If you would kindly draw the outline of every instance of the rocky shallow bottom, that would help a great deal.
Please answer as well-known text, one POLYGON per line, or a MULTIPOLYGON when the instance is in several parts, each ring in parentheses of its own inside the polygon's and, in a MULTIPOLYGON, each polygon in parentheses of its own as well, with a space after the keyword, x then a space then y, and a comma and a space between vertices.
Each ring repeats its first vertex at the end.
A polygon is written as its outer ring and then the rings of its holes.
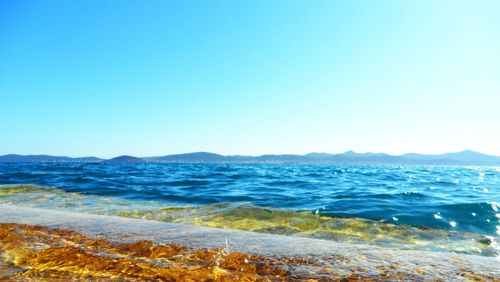
POLYGON ((446 280, 499 281, 498 258, 493 258, 451 253, 380 248, 367 245, 344 244, 331 241, 210 228, 109 216, 103 216, 0 205, 0 281, 65 281, 70 280, 101 281, 301 281, 446 280))

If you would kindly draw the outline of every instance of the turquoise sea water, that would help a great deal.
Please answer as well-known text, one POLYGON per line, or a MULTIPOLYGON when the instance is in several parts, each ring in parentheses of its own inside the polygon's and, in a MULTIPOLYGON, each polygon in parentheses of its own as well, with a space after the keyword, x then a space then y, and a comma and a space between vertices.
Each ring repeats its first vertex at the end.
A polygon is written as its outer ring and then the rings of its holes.
POLYGON ((496 243, 500 234, 500 168, 492 167, 387 166, 284 164, 151 164, 53 163, 1 163, 0 168, 0 203, 47 208, 65 209, 82 212, 119 215, 243 230, 331 239, 341 241, 383 244, 397 243, 415 245, 433 249, 449 249, 497 256, 498 250, 496 243))

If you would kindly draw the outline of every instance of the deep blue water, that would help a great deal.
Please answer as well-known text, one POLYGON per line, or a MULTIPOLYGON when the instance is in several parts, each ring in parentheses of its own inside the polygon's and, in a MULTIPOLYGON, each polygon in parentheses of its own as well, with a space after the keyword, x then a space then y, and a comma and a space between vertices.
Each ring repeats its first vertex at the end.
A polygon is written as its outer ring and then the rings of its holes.
POLYGON ((68 192, 145 201, 158 201, 180 205, 203 205, 217 203, 249 203, 259 206, 299 210, 334 217, 358 217, 400 224, 466 231, 496 236, 500 235, 500 169, 492 167, 371 166, 351 165, 258 164, 112 164, 90 163, 0 163, 0 184, 33 184, 56 187, 68 192))

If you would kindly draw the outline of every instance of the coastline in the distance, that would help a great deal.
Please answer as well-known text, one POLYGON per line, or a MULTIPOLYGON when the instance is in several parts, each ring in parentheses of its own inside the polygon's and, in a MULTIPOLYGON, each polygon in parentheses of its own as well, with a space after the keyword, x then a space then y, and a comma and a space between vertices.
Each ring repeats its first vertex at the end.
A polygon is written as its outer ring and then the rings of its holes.
POLYGON ((393 155, 382 153, 356 153, 352 151, 338 154, 320 153, 312 153, 303 155, 293 154, 272 154, 256 156, 234 155, 222 155, 214 153, 204 152, 198 152, 160 156, 146 157, 137 157, 125 155, 120 156, 109 159, 104 159, 96 157, 76 157, 41 155, 27 155, 9 154, 0 156, 0 162, 92 162, 115 163, 138 163, 143 162, 166 163, 259 163, 329 163, 352 164, 378 164, 401 165, 457 165, 496 166, 500 165, 500 156, 495 156, 481 153, 469 150, 459 152, 439 154, 434 155, 428 154, 423 154, 409 153, 401 155, 393 155))

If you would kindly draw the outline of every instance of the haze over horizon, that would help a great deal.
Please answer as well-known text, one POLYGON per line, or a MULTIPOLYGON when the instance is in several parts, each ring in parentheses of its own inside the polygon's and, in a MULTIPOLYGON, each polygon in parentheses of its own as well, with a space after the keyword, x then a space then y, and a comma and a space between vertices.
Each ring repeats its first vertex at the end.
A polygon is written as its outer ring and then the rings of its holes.
POLYGON ((93 156, 108 158, 120 155, 149 156, 204 151, 226 155, 303 154, 313 152, 342 153, 346 151, 386 153, 396 155, 407 153, 437 154, 470 150, 500 156, 500 115, 497 108, 500 103, 500 19, 497 15, 500 5, 498 1, 420 1, 416 2, 372 1, 351 2, 323 1, 308 3, 297 1, 208 2, 198 1, 176 3, 157 1, 140 2, 125 0, 118 5, 112 1, 47 1, 31 3, 20 1, 1 1, 0 6, 0 90, 0 153, 65 155, 74 157, 93 156))

